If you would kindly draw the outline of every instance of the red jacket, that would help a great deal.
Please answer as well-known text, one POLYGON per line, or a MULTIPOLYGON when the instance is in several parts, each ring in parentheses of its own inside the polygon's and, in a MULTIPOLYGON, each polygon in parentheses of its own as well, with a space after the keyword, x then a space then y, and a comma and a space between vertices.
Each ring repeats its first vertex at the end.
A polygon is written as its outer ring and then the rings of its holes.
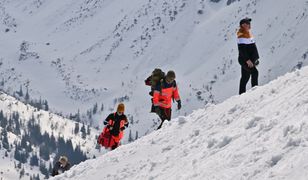
POLYGON ((128 123, 127 117, 123 114, 119 116, 116 112, 114 113, 109 114, 109 116, 105 119, 104 124, 106 125, 103 131, 106 133, 108 131, 110 131, 110 135, 111 134, 113 139, 117 142, 118 142, 122 139, 124 135, 124 131, 125 127, 128 127, 128 123), (113 128, 110 130, 109 126, 113 128))
POLYGON ((177 86, 175 81, 174 81, 170 84, 163 80, 162 82, 158 83, 155 89, 154 88, 153 100, 153 104, 154 106, 158 106, 164 108, 171 108, 172 104, 172 99, 173 99, 177 101, 181 99, 180 98, 177 86))

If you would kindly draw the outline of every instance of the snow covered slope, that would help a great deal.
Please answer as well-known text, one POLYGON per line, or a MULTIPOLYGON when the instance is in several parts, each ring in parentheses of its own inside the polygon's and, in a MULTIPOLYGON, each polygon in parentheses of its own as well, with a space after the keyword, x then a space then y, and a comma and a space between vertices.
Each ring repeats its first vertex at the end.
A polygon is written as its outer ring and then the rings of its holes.
POLYGON ((54 163, 60 155, 67 155, 73 165, 88 158, 92 158, 103 152, 99 152, 99 148, 96 147, 96 136, 100 133, 95 129, 84 125, 61 117, 46 111, 40 110, 29 105, 27 105, 0 91, 0 155, 1 159, 0 172, 0 179, 29 179, 33 177, 33 175, 43 177, 49 177, 49 172, 53 166, 54 163))
POLYGON ((47 99, 52 110, 66 114, 75 113, 78 109, 84 113, 96 103, 104 105, 104 110, 97 115, 93 116, 94 124, 101 124, 101 119, 113 110, 116 102, 124 100, 127 105, 127 113, 134 117, 134 122, 131 127, 132 133, 145 134, 153 129, 157 120, 157 116, 148 113, 150 106, 149 88, 143 85, 143 81, 151 72, 154 68, 159 67, 166 71, 172 69, 176 71, 180 91, 183 101, 183 110, 174 112, 174 117, 186 114, 197 108, 204 106, 207 102, 221 102, 227 98, 238 93, 239 73, 240 68, 237 62, 237 50, 235 32, 240 19, 247 16, 252 18, 253 33, 256 38, 260 54, 260 84, 264 84, 280 75, 308 64, 307 34, 304 30, 308 28, 308 4, 306 0, 243 0, 239 1, 229 0, 79 0, 54 1, 40 0, 5 0, 0 2, 0 80, 5 91, 12 94, 21 87, 29 89, 30 97, 47 99))
POLYGON ((118 180, 122 179, 141 180, 147 179, 152 180, 178 179, 222 180, 241 179, 262 180, 267 179, 306 180, 308 176, 308 82, 308 66, 301 70, 289 73, 261 87, 254 88, 241 96, 233 96, 220 104, 214 105, 210 104, 186 117, 182 116, 173 120, 169 123, 164 124, 163 128, 139 139, 131 144, 125 145, 94 160, 89 160, 80 164, 64 174, 54 179, 107 179, 118 180))

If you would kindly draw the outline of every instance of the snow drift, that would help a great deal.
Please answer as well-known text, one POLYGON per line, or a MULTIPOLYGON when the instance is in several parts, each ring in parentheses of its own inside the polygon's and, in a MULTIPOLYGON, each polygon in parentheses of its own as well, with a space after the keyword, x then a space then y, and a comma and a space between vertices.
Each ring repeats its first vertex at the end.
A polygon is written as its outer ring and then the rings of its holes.
POLYGON ((308 66, 301 70, 286 74, 264 86, 255 88, 240 96, 233 96, 219 105, 208 105, 204 108, 196 111, 186 117, 180 117, 164 124, 163 128, 139 139, 133 143, 121 147, 96 159, 84 162, 74 167, 69 171, 54 179, 138 179, 142 180, 147 179, 207 179, 211 180, 220 179, 257 179, 261 180, 268 179, 308 179, 308 153, 307 149, 308 143, 308 66))

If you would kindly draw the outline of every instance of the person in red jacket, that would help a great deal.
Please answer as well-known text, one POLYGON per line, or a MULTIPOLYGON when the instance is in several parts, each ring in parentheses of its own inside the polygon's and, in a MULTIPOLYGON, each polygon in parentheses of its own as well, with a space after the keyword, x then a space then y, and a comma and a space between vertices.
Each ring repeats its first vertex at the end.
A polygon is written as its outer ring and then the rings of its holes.
POLYGON ((105 126, 102 133, 99 137, 98 139, 98 143, 107 148, 111 148, 112 150, 118 147, 122 138, 123 138, 125 128, 128 127, 129 123, 125 114, 124 115, 125 108, 124 104, 120 103, 117 108, 117 112, 109 114, 107 118, 105 119, 104 124, 105 126))
POLYGON ((161 120, 161 124, 159 125, 158 129, 160 129, 164 121, 166 120, 170 121, 171 117, 171 112, 172 102, 173 98, 178 104, 177 104, 178 109, 181 109, 181 102, 179 94, 177 85, 175 79, 175 72, 173 71, 168 71, 166 77, 159 82, 154 89, 153 96, 153 104, 155 108, 155 112, 157 113, 161 120))

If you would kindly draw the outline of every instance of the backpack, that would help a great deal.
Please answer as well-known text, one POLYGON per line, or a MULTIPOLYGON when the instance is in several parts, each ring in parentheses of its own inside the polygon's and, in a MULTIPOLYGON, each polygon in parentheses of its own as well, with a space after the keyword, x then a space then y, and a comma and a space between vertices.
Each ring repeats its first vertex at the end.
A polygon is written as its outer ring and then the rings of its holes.
POLYGON ((154 89, 158 83, 159 82, 165 77, 165 73, 160 69, 159 68, 155 68, 152 73, 150 81, 151 85, 151 88, 154 89))

